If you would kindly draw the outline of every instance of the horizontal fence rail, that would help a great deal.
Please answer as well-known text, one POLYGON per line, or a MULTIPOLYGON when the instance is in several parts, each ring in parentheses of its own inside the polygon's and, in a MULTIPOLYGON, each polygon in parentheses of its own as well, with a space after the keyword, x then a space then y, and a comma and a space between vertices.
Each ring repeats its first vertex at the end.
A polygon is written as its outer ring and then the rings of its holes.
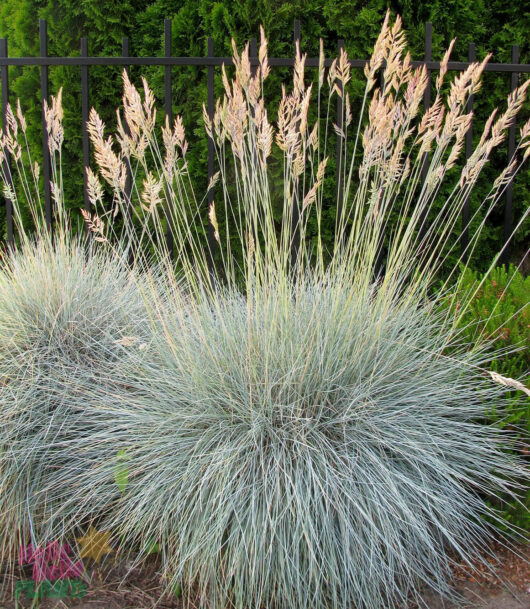
MULTIPOLYGON (((118 66, 123 65, 146 66, 197 66, 201 67, 229 65, 233 65, 233 58, 216 56, 192 57, 167 57, 163 56, 141 57, 130 56, 126 57, 80 56, 76 57, 0 57, 0 66, 118 66)), ((506 63, 490 63, 485 66, 484 72, 517 73, 530 73, 530 64, 506 63)), ((272 58, 268 57, 269 66, 284 67, 294 67, 295 58, 272 58)), ((424 65, 430 70, 436 70, 440 69, 441 61, 411 60, 411 66, 416 67, 424 65)), ((449 61, 447 65, 448 70, 463 70, 470 66, 470 61, 449 61)), ((348 59, 350 66, 356 68, 362 68, 370 61, 366 59, 348 59)), ((318 68, 320 60, 316 57, 312 58, 308 57, 305 62, 306 67, 318 68)), ((250 63, 255 66, 260 65, 257 57, 250 57, 250 63)), ((325 67, 330 67, 334 59, 326 58, 324 62, 325 67)))
MULTIPOLYGON (((164 35, 163 56, 135 57, 130 55, 129 38, 122 38, 122 56, 107 57, 90 56, 86 37, 80 39, 80 57, 56 57, 48 55, 48 38, 46 20, 40 20, 39 27, 40 57, 8 57, 8 39, 0 39, 1 124, 5 129, 7 105, 9 101, 9 66, 27 66, 40 67, 41 104, 44 113, 44 101, 48 99, 48 69, 52 66, 80 66, 83 166, 88 168, 90 160, 90 144, 86 126, 90 107, 89 70, 90 66, 124 66, 127 71, 133 66, 164 66, 164 110, 171 122, 173 117, 171 98, 172 77, 171 66, 195 66, 207 68, 207 111, 212 120, 215 107, 214 86, 215 68, 224 65, 233 65, 232 57, 215 56, 213 39, 208 37, 206 57, 178 57, 172 55, 171 36, 171 20, 167 18, 164 22, 164 35)), ((530 73, 530 64, 519 63, 519 47, 513 44, 510 63, 488 63, 485 67, 486 72, 511 74, 510 91, 517 89, 519 75, 530 73)), ((505 194, 503 238, 501 259, 506 265, 510 256, 510 242, 513 230, 513 181, 509 182, 505 194)), ((439 70, 441 63, 432 59, 432 23, 425 23, 425 59, 410 61, 413 67, 426 66, 429 82, 423 101, 426 110, 430 105, 431 71, 439 70)), ((42 137, 45 218, 47 225, 52 228, 52 203, 49 184, 50 160, 43 114, 42 137)), ((462 211, 462 230, 460 238, 462 251, 466 250, 469 242, 468 227, 470 212, 468 198, 464 203, 462 211)), ((475 61, 475 46, 472 42, 469 46, 468 61, 448 61, 447 70, 457 71, 464 70, 475 61)), ((12 202, 6 199, 5 206, 7 229, 7 240, 10 245, 14 244, 13 212, 12 202)), ((213 141, 208 139, 208 184, 212 178, 215 170, 215 153, 213 141)), ((294 51, 292 57, 268 58, 269 65, 279 67, 295 67, 294 51)), ((508 159, 512 159, 515 149, 516 124, 514 120, 508 131, 508 159)), ((293 51, 301 44, 300 20, 294 20, 293 51)), ((256 39, 251 39, 250 44, 250 65, 256 67, 258 63, 256 39)), ((465 139, 465 156, 467 161, 472 152, 472 122, 465 139)), ((339 170, 337 182, 337 206, 343 205, 343 192, 339 170)), ((343 116, 343 100, 339 97, 337 101, 336 121, 339 127, 343 116)), ((362 68, 368 63, 369 59, 349 59, 349 65, 354 68, 362 68)), ((319 57, 307 57, 305 64, 309 68, 319 68, 319 57)), ((210 257, 215 245, 213 228, 210 224, 208 238, 210 257)), ((89 208, 85 170, 83 199, 85 208, 89 208)), ((422 180, 427 175, 428 159, 427 154, 423 161, 422 180)), ((293 204, 293 219, 298 216, 298 204, 295 197, 293 204)), ((467 102, 467 112, 472 112, 474 101, 472 95, 467 102)), ((213 189, 208 189, 208 206, 214 198, 213 189)), ((341 142, 337 139, 337 159, 341 158, 341 142)), ((168 241, 171 251, 172 243, 171 228, 168 226, 168 241)), ((337 53, 344 47, 344 41, 338 40, 337 53)), ((325 67, 331 66, 333 59, 325 58, 325 67)), ((9 169, 10 158, 6 153, 4 162, 9 169)), ((127 184, 130 189, 131 176, 127 175, 127 184)), ((296 233, 293 248, 298 246, 296 233)))

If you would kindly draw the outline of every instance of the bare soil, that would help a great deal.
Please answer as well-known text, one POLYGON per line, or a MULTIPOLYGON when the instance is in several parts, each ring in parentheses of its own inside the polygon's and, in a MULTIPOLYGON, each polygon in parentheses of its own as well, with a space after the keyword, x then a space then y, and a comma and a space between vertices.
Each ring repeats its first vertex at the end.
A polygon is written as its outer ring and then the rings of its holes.
MULTIPOLYGON (((110 557, 100 567, 88 572, 89 582, 86 595, 81 599, 41 600, 37 609, 151 609, 158 599, 157 609, 183 609, 188 604, 172 595, 167 594, 160 599, 163 589, 156 560, 132 570, 126 563, 115 563, 110 557)), ((462 565, 455 568, 455 589, 465 598, 465 607, 472 609, 530 609, 530 545, 517 547, 518 556, 499 545, 493 547, 495 554, 495 575, 485 569, 472 569, 462 565)), ((445 602, 434 595, 427 595, 425 599, 429 609, 457 609, 457 605, 445 602)), ((0 609, 15 609, 15 604, 9 591, 10 582, 6 582, 4 597, 0 597, 0 609)), ((31 601, 27 599, 20 599, 18 609, 25 609, 31 607, 31 601)))
MULTIPOLYGON (((496 557, 493 563, 493 572, 479 565, 474 569, 461 565, 454 569, 455 585, 456 590, 466 599, 468 607, 475 609, 530 609, 530 545, 517 547, 517 554, 495 543, 492 549, 496 557)), ((457 605, 442 602, 439 598, 431 595, 426 597, 430 609, 455 609, 457 605)))

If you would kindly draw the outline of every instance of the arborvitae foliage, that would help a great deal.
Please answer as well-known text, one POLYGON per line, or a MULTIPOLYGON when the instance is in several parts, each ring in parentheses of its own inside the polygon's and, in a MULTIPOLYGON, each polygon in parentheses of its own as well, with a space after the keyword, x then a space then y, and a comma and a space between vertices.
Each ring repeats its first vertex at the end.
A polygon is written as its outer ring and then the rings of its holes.
MULTIPOLYGON (((231 38, 239 44, 258 35, 260 23, 271 41, 270 56, 293 56, 293 19, 300 18, 302 31, 302 50, 312 57, 318 54, 319 38, 323 38, 327 56, 336 55, 337 39, 343 39, 349 56, 355 58, 368 57, 387 8, 402 15, 413 58, 420 59, 424 57, 424 22, 433 22, 433 58, 439 59, 453 37, 457 39, 452 59, 466 61, 469 42, 475 42, 478 59, 492 51, 494 62, 510 62, 512 44, 520 45, 520 62, 530 62, 530 49, 527 34, 530 27, 530 15, 524 1, 440 0, 414 2, 410 0, 295 0, 273 2, 269 0, 180 0, 130 1, 121 3, 105 0, 80 4, 71 0, 4 0, 0 8, 0 36, 8 36, 10 55, 38 55, 38 18, 48 19, 50 55, 73 55, 79 53, 79 37, 88 36, 90 55, 120 55, 122 36, 129 36, 132 55, 161 55, 163 51, 163 19, 172 18, 172 54, 182 56, 206 55, 208 35, 213 38, 216 54, 231 55, 231 38)), ((198 67, 178 67, 173 70, 173 111, 182 115, 192 144, 189 159, 191 174, 197 185, 207 184, 207 142, 201 123, 201 102, 206 100, 206 70, 198 67)), ((82 206, 80 83, 79 68, 50 68, 50 92, 54 93, 64 84, 65 134, 66 199, 70 207, 82 206)), ((39 122, 39 69, 26 68, 10 70, 12 96, 20 96, 30 126, 29 139, 39 159, 41 130, 39 122)), ((99 109, 103 120, 114 121, 114 108, 120 96, 119 70, 116 66, 90 69, 90 103, 99 109)), ((476 100, 475 112, 480 122, 505 99, 510 86, 509 75, 486 73, 482 93, 476 100)), ((485 268, 501 244, 503 217, 500 206, 487 222, 473 266, 485 268)), ((514 187, 514 216, 518 218, 530 195, 530 177, 519 174, 514 187)), ((491 161, 491 170, 486 170, 482 189, 480 183, 471 202, 472 207, 484 196, 491 177, 505 164, 505 147, 491 161)), ((160 101, 163 97, 163 68, 132 69, 133 77, 145 74, 160 101)), ((286 70, 274 68, 267 87, 273 107, 279 99, 279 82, 287 77, 286 70)), ((323 217, 323 234, 332 234, 334 221, 334 192, 329 188, 326 197, 328 204, 323 217)), ((518 233, 513 250, 513 260, 520 260, 530 229, 527 222, 518 233)), ((352 78, 361 98, 363 84, 361 70, 353 70, 352 78)), ((216 88, 220 91, 220 70, 216 70, 216 88)), ((522 113, 521 121, 528 117, 528 102, 522 113)), ((328 171, 332 170, 334 162, 331 158, 328 171)))
MULTIPOLYGON (((109 0, 81 3, 70 0, 6 0, 0 4, 0 36, 8 38, 8 51, 10 56, 39 56, 39 18, 46 19, 48 27, 48 54, 52 56, 75 56, 80 54, 80 37, 87 36, 90 55, 113 56, 121 54, 121 38, 131 34, 135 27, 135 17, 145 4, 137 0, 122 3, 109 0)), ((49 68, 49 92, 54 95, 62 85, 64 89, 63 103, 64 111, 65 139, 63 158, 66 179, 64 185, 67 204, 72 207, 80 207, 83 202, 82 186, 83 182, 81 135, 82 131, 80 70, 76 67, 57 66, 49 68)), ((28 118, 28 136, 34 158, 40 161, 42 157, 41 139, 42 129, 40 98, 40 71, 38 67, 11 68, 9 72, 11 102, 20 97, 22 108, 28 118)), ((113 119, 116 93, 121 87, 121 67, 90 68, 90 103, 101 108, 106 119, 113 119)), ((2 236, 6 228, 2 222, 2 236)))

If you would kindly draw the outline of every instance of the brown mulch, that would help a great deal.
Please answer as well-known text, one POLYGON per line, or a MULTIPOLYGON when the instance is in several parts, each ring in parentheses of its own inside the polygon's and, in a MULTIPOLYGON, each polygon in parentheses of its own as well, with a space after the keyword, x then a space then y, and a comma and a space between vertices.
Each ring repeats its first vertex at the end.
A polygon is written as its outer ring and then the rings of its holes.
MULTIPOLYGON (((88 569, 89 584, 86 595, 81 599, 41 600, 38 609, 151 609, 155 604, 158 609, 183 609, 188 604, 181 598, 177 599, 173 594, 163 594, 164 588, 161 580, 158 561, 155 557, 140 567, 132 568, 130 564, 114 562, 114 558, 110 557, 98 568, 88 569)), ((517 555, 497 543, 493 545, 495 574, 482 567, 471 568, 465 565, 459 565, 454 568, 455 588, 466 598, 471 599, 468 607, 502 609, 530 609, 530 545, 517 547, 517 555)), ((8 581, 4 581, 4 596, 0 598, 0 609, 16 609, 8 581)), ((450 609, 453 605, 444 605, 439 598, 427 596, 428 608, 435 609, 443 607, 450 609)), ((18 602, 19 609, 31 608, 31 600, 23 598, 18 602)))
POLYGON ((469 582, 478 584, 482 587, 495 589, 508 583, 515 587, 518 591, 530 593, 530 546, 518 546, 515 553, 499 543, 495 542, 491 548, 495 558, 492 562, 494 573, 481 564, 472 569, 466 565, 459 565, 453 569, 454 578, 457 585, 469 582))

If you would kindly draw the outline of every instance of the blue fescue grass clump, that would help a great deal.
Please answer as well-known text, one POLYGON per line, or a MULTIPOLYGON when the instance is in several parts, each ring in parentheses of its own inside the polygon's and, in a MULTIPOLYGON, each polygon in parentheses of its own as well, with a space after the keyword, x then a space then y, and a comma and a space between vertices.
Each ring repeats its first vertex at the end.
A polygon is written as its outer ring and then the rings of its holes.
MULTIPOLYGON (((127 455, 127 486, 104 524, 146 552, 155 540, 163 549, 164 571, 172 585, 178 583, 215 607, 358 608, 391 607, 419 594, 424 585, 450 596, 450 556, 466 561, 479 554, 489 532, 480 515, 490 512, 484 497, 501 492, 512 492, 526 475, 521 465, 503 452, 504 435, 499 429, 480 422, 489 402, 503 393, 480 372, 486 359, 456 338, 448 357, 447 320, 426 308, 413 309, 399 295, 383 297, 375 288, 305 278, 291 288, 278 282, 246 295, 222 290, 214 300, 188 302, 185 315, 180 307, 165 311, 161 330, 150 345, 151 358, 134 364, 134 373, 124 374, 128 392, 117 392, 112 408, 119 413, 120 429, 82 440, 83 451, 105 451, 109 444, 127 455)), ((110 460, 97 471, 101 481, 112 479, 114 462, 110 460)), ((97 400, 97 392, 87 392, 87 399, 97 400)), ((87 481, 80 477, 79 486, 88 490, 87 481)))
MULTIPOLYGON (((6 558, 20 546, 31 542, 34 546, 54 540, 64 533, 66 524, 59 514, 59 508, 69 495, 69 479, 76 471, 91 468, 95 454, 83 454, 76 450, 76 443, 82 437, 96 432, 106 422, 100 411, 90 408, 75 387, 76 379, 81 378, 105 392, 111 390, 102 377, 112 378, 113 370, 129 354, 131 335, 138 336, 148 323, 147 312, 137 282, 124 259, 92 248, 82 240, 76 241, 59 234, 54 241, 43 236, 37 241, 28 241, 4 259, 0 272, 0 426, 0 487, 0 533, 2 557, 6 558)), ((76 524, 83 523, 84 513, 76 524)))

